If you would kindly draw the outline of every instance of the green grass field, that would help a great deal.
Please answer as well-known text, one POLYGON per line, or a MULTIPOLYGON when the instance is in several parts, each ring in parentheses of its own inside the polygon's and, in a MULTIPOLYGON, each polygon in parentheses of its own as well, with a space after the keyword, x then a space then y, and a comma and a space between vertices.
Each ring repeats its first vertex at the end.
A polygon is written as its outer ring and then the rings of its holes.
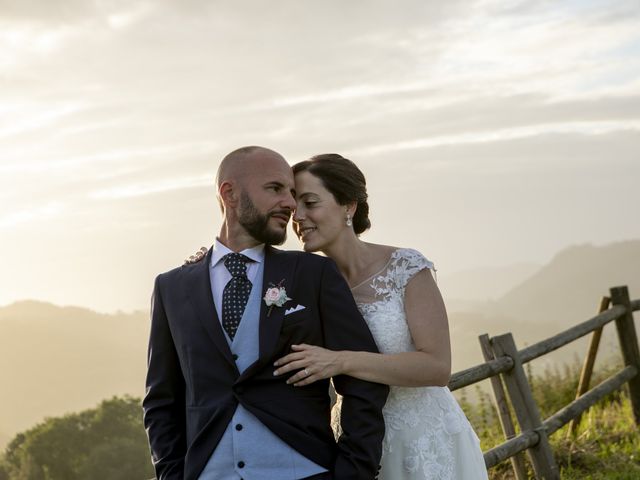
MULTIPOLYGON (((563 480, 640 480, 640 430, 634 421, 628 394, 625 390, 613 393, 594 406, 583 415, 579 428, 574 436, 568 435, 569 426, 566 425, 551 436, 550 443, 563 480)), ((541 375, 533 376, 528 372, 533 393, 543 418, 547 418, 574 399, 579 375, 579 364, 571 366, 565 365, 560 369, 546 371, 541 375)), ((477 388, 475 393, 478 400, 472 404, 466 401, 465 391, 457 395, 463 408, 473 424, 480 439, 483 452, 501 443, 504 439, 490 395, 477 388)), ((489 475, 492 480, 515 479, 509 460, 490 469, 489 475)), ((621 367, 612 365, 594 377, 593 386, 621 367)), ((533 475, 529 461, 524 459, 531 479, 533 475)))

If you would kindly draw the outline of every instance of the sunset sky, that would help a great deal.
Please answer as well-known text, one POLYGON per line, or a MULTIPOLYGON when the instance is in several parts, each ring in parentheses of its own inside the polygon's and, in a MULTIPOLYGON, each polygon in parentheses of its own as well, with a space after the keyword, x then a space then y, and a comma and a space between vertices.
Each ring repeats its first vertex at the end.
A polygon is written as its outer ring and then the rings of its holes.
MULTIPOLYGON (((477 267, 548 261, 561 248, 586 242, 598 244, 640 237, 640 1, 391 1, 337 0, 212 1, 0 0, 0 306, 25 298, 89 307, 104 312, 147 308, 154 275, 175 266, 200 246, 211 244, 221 221, 212 181, 220 158, 237 147, 258 144, 280 151, 292 164, 317 153, 338 152, 357 162, 368 179, 373 228, 363 239, 417 248, 436 263, 441 275, 477 267)), ((291 237, 286 248, 299 247, 291 237)))

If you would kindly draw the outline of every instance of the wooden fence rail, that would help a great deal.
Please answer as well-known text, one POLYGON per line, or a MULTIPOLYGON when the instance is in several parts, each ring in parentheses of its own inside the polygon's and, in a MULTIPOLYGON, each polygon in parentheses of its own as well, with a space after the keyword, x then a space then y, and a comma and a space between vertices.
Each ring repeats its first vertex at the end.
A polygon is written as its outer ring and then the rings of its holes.
MULTIPOLYGON (((524 480, 527 476, 519 453, 527 452, 536 478, 548 480, 559 479, 559 472, 547 438, 570 421, 579 419, 582 414, 602 398, 628 384, 631 403, 636 424, 640 426, 640 351, 632 313, 640 309, 640 299, 630 301, 627 286, 610 288, 611 307, 588 320, 521 350, 517 350, 512 335, 508 334, 490 338, 485 334, 478 338, 487 362, 453 374, 448 387, 453 391, 489 378, 491 379, 496 405, 507 441, 483 453, 487 469, 510 458, 517 480, 524 480), (586 373, 587 378, 581 379, 581 389, 576 399, 542 422, 523 368, 524 364, 549 353, 592 332, 597 335, 605 325, 611 322, 615 323, 625 367, 590 390, 586 390, 589 383, 591 372, 586 373), (516 436, 508 405, 513 408, 521 433, 516 436)), ((592 342, 587 363, 593 363, 598 343, 592 342)), ((607 308, 605 304, 601 303, 601 309, 607 308)))

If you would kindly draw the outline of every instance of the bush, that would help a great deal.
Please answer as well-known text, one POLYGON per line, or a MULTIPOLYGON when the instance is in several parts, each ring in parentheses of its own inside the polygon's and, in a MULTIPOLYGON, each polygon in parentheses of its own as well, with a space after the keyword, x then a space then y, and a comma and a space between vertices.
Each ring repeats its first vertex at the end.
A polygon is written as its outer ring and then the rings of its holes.
POLYGON ((46 420, 33 428, 16 436, 7 447, 0 469, 0 480, 70 480, 96 478, 109 480, 153 477, 153 473, 141 416, 140 400, 129 397, 115 398, 101 402, 97 408, 46 420))

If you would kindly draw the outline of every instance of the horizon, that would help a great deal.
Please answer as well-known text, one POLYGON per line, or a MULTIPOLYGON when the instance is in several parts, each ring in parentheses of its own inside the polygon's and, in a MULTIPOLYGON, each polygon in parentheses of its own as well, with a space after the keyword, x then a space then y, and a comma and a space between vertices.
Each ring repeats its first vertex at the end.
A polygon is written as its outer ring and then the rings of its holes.
MULTIPOLYGON (((554 253, 549 260, 541 264, 530 262, 523 262, 507 265, 486 265, 444 274, 438 274, 438 284, 449 311, 448 302, 464 302, 468 301, 489 303, 497 301, 520 283, 527 280, 547 267, 561 254, 570 250, 587 247, 594 248, 603 248, 625 243, 640 242, 640 238, 634 239, 625 239, 603 244, 584 243, 569 245, 554 253), (472 295, 468 297, 460 296, 446 296, 450 289, 461 290, 454 285, 443 285, 442 282, 462 276, 468 276, 480 272, 487 273, 505 271, 515 267, 522 267, 527 266, 531 273, 524 275, 515 275, 516 281, 512 281, 506 290, 504 285, 499 286, 493 285, 487 288, 493 292, 502 292, 501 294, 487 295, 479 297, 472 295)), ((32 302, 44 304, 59 308, 76 308, 88 310, 97 314, 110 316, 148 314, 150 307, 142 307, 131 309, 118 308, 108 311, 98 310, 89 305, 82 305, 77 303, 61 304, 46 299, 32 298, 21 298, 5 304, 0 304, 0 309, 11 307, 16 304, 32 302)), ((629 292, 632 296, 636 292, 629 292)), ((510 278, 514 278, 513 274, 510 278)))
MULTIPOLYGON (((382 1, 327 2, 304 6, 292 0, 269 6, 254 0, 240 6, 226 2, 67 1, 60 5, 40 0, 3 4, 0 19, 0 139, 0 264, 0 306, 27 298, 107 312, 146 310, 155 275, 176 266, 202 245, 210 245, 221 222, 212 182, 219 159, 241 145, 261 144, 281 152, 291 164, 320 152, 336 151, 353 160, 367 176, 373 229, 362 236, 365 241, 415 248, 435 263, 442 278, 472 269, 531 262, 543 265, 564 248, 585 243, 600 245, 640 238, 640 222, 633 222, 640 199, 640 161, 640 4, 630 0, 537 3, 499 0, 407 1, 402 9, 382 1)), ((299 249, 292 234, 282 248, 299 249)))

